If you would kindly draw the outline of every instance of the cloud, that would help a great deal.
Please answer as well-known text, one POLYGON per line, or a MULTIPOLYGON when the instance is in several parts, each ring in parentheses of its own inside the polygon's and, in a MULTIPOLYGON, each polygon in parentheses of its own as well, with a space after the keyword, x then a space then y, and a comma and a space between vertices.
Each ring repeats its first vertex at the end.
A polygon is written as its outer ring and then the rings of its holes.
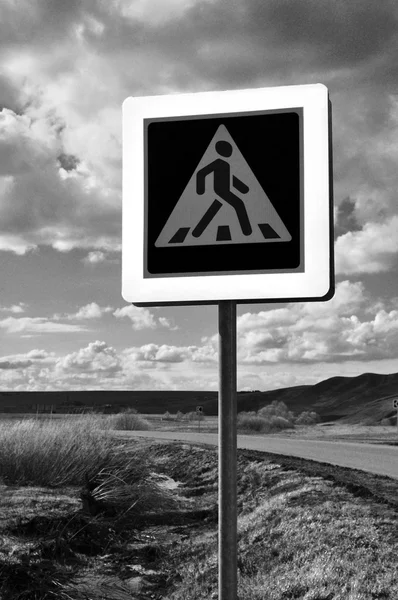
POLYGON ((28 369, 37 365, 40 367, 47 364, 51 365, 54 364, 55 355, 44 350, 35 349, 23 354, 18 354, 0 357, 0 371, 19 371, 23 373, 25 369, 28 369))
POLYGON ((21 302, 17 305, 12 305, 9 307, 0 307, 0 311, 4 312, 21 313, 25 312, 25 308, 28 307, 26 303, 21 302))
POLYGON ((107 306, 109 307, 100 307, 97 303, 93 302, 80 308, 78 312, 74 315, 71 315, 68 317, 72 319, 75 318, 79 320, 82 319, 96 319, 101 318, 104 314, 114 311, 113 307, 107 306))
POLYGON ((87 256, 82 261, 86 264, 99 264, 105 262, 106 258, 106 254, 104 252, 100 251, 92 251, 94 252, 89 252, 87 256))
POLYGON ((83 2, 3 2, 0 24, 0 66, 3 74, 0 80, 0 159, 0 248, 21 255, 45 244, 65 253, 76 247, 89 250, 84 262, 93 265, 104 262, 106 252, 121 250, 121 105, 125 96, 316 82, 329 84, 334 108, 335 184, 337 202, 349 196, 356 204, 354 219, 362 227, 367 220, 360 215, 364 203, 359 200, 365 182, 374 198, 373 214, 385 203, 386 218, 397 213, 395 193, 397 186, 396 102, 394 96, 398 75, 395 51, 397 39, 397 11, 394 1, 318 3, 314 0, 223 2, 216 0, 154 0, 83 2))
POLYGON ((137 0, 133 3, 122 0, 114 0, 111 2, 102 1, 101 8, 108 11, 112 15, 117 14, 124 19, 133 23, 141 23, 148 26, 157 27, 169 22, 174 22, 180 20, 196 5, 203 5, 207 2, 211 2, 213 0, 169 0, 166 2, 163 0, 137 0))
POLYGON ((301 303, 293 304, 286 308, 243 314, 237 319, 239 359, 241 364, 256 364, 338 362, 350 360, 377 360, 394 357, 398 352, 398 310, 385 311, 380 302, 374 304, 372 315, 369 301, 360 282, 352 283, 344 281, 337 285, 335 297, 328 302, 318 303, 301 303), (362 312, 364 317, 357 316, 362 312))
POLYGON ((15 369, 20 369, 25 368, 30 366, 34 363, 33 362, 29 360, 0 360, 0 369, 2 370, 15 369))
POLYGON ((349 231, 357 231, 361 229, 361 227, 358 223, 355 216, 355 201, 348 197, 343 199, 343 200, 339 205, 335 207, 335 222, 334 233, 336 238, 340 237, 349 231))
POLYGON ((53 359, 54 355, 53 353, 49 353, 46 351, 42 349, 34 349, 30 351, 29 351, 26 356, 32 359, 39 360, 41 361, 49 358, 53 359))
POLYGON ((169 329, 176 329, 176 328, 169 319, 162 317, 156 318, 148 309, 132 305, 128 305, 120 309, 116 309, 113 314, 117 319, 126 318, 130 319, 133 330, 152 329, 163 327, 169 329))
POLYGON ((55 313, 51 318, 57 321, 62 320, 89 320, 98 319, 102 318, 105 314, 112 312, 114 308, 110 306, 104 307, 99 306, 97 303, 93 302, 85 305, 80 308, 77 312, 73 313, 63 313, 65 314, 55 313))
POLYGON ((79 351, 68 354, 64 357, 58 360, 55 367, 56 371, 60 371, 66 373, 76 372, 86 374, 99 373, 103 376, 112 376, 122 370, 120 360, 115 349, 104 342, 96 341, 88 344, 88 346, 79 350, 79 351))
POLYGON ((42 317, 25 317, 19 318, 10 317, 0 320, 0 327, 10 334, 30 334, 37 335, 45 333, 50 333, 54 334, 63 333, 73 333, 87 331, 87 329, 79 325, 65 324, 54 322, 49 319, 42 317))
MULTIPOLYGON (((51 114, 21 116, 8 109, 0 111, 0 160, 1 168, 0 191, 2 198, 0 209, 1 224, 0 233, 0 248, 23 254, 41 244, 47 244, 61 251, 68 251, 76 247, 98 247, 106 250, 120 250, 120 240, 116 241, 115 235, 120 227, 117 217, 118 209, 114 201, 110 201, 111 190, 99 177, 94 175, 83 160, 74 169, 70 160, 66 171, 57 161, 63 147, 59 123, 51 114)), ((114 197, 120 197, 120 190, 115 190, 114 197)))
POLYGON ((217 362, 217 350, 211 344, 200 347, 196 346, 181 346, 159 345, 154 343, 150 343, 142 346, 129 348, 125 350, 125 355, 131 360, 141 362, 180 363, 187 361, 197 363, 213 363, 217 362))
POLYGON ((389 219, 383 223, 368 223, 359 231, 350 231, 339 237, 336 242, 335 249, 335 257, 336 273, 340 275, 344 274, 347 275, 359 273, 374 273, 385 272, 393 268, 397 263, 398 245, 398 215, 389 219))

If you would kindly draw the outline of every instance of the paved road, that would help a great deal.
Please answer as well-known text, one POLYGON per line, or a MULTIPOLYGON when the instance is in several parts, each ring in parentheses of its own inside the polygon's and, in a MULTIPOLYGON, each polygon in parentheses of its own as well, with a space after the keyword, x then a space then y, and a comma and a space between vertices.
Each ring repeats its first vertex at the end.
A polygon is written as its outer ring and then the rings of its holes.
MULTIPOLYGON (((361 470, 398 479, 398 447, 361 443, 340 441, 308 440, 302 440, 271 437, 238 435, 238 448, 295 456, 313 460, 361 470)), ((113 433, 120 437, 127 438, 142 437, 169 440, 175 440, 214 445, 218 446, 218 435, 207 433, 194 433, 151 431, 122 431, 113 433)))

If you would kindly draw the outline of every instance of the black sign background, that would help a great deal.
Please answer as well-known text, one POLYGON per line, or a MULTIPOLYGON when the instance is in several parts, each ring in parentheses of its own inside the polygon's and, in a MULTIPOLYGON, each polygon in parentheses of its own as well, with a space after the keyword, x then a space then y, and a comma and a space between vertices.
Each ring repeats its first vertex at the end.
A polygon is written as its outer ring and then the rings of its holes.
POLYGON ((303 213, 303 116, 301 107, 285 110, 235 114, 148 119, 144 120, 145 192, 145 228, 144 277, 183 276, 303 271, 304 218, 303 213), (207 148, 217 129, 221 124, 225 125, 292 237, 291 242, 277 242, 156 248, 155 242, 207 148))

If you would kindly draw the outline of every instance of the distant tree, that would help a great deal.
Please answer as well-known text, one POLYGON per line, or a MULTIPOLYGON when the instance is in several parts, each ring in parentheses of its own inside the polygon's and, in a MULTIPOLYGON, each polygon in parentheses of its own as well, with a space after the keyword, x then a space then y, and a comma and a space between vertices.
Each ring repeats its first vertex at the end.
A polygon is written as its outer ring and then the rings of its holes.
POLYGON ((281 401, 274 400, 270 405, 265 406, 258 411, 258 415, 264 418, 268 419, 272 416, 279 416, 284 418, 290 420, 289 416, 289 412, 287 407, 285 403, 281 401))
POLYGON ((295 424, 300 425, 311 425, 316 423, 320 421, 320 418, 318 414, 314 411, 303 411, 297 418, 295 424))

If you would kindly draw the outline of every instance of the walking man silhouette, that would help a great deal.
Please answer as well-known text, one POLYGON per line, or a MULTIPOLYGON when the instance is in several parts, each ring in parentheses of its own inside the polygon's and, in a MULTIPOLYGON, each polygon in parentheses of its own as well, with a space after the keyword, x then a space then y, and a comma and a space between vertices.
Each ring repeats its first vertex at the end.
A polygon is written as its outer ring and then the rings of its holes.
MULTIPOLYGON (((221 158, 218 158, 197 172, 196 183, 196 191, 199 196, 205 194, 205 181, 207 176, 212 173, 214 174, 213 179, 214 192, 223 200, 233 207, 236 212, 243 234, 247 236, 252 233, 252 229, 244 203, 242 199, 231 191, 230 164, 221 158)), ((216 198, 192 232, 193 236, 198 238, 203 232, 223 205, 216 198)), ((233 149, 231 144, 226 141, 218 141, 215 146, 216 151, 220 156, 227 157, 231 156, 233 149)), ((249 187, 235 176, 233 174, 232 184, 240 193, 245 194, 249 191, 249 187)))

